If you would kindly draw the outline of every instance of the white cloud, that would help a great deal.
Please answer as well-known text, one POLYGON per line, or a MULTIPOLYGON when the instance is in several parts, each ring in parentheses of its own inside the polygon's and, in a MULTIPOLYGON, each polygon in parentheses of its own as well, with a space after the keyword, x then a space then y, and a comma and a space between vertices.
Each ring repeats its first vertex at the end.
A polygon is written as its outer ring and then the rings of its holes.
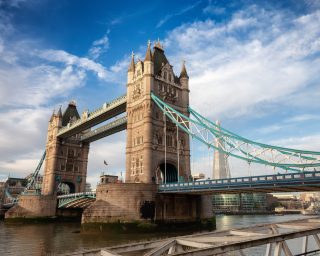
POLYGON ((182 9, 178 12, 169 14, 167 15, 163 18, 157 23, 156 28, 159 28, 164 24, 174 17, 179 16, 193 9, 201 3, 201 1, 197 1, 197 2, 182 9))
MULTIPOLYGON (((286 13, 263 10, 253 5, 247 9, 235 13, 230 21, 223 23, 216 23, 212 20, 198 21, 191 24, 185 24, 170 32, 165 40, 165 45, 169 52, 169 59, 174 60, 174 66, 180 66, 181 59, 187 59, 187 67, 190 77, 191 105, 202 113, 213 118, 245 116, 249 114, 255 116, 264 112, 266 108, 280 103, 284 105, 298 104, 290 99, 306 93, 313 85, 312 91, 319 91, 320 83, 315 81, 320 73, 320 60, 318 56, 320 51, 319 39, 320 31, 320 10, 294 19, 286 13)), ((320 105, 314 101, 315 106, 320 105)))
POLYGON ((284 122, 291 123, 301 122, 315 120, 320 120, 320 115, 310 114, 300 114, 302 115, 297 115, 289 118, 285 120, 284 121, 284 122))
POLYGON ((102 53, 106 52, 109 48, 109 42, 108 33, 101 38, 93 42, 92 46, 89 50, 89 56, 93 59, 95 60, 99 58, 102 53))
MULTIPOLYGON (((198 21, 182 25, 170 32, 164 42, 167 49, 168 58, 179 69, 181 60, 186 59, 190 82, 191 92, 190 97, 192 106, 201 113, 213 119, 224 117, 233 117, 236 121, 245 116, 270 115, 280 106, 308 107, 313 108, 319 107, 320 85, 318 78, 320 71, 319 59, 320 41, 320 12, 314 9, 307 15, 295 17, 285 12, 265 10, 252 5, 244 10, 236 12, 230 20, 223 23, 218 23, 212 20, 198 21)), ((123 82, 129 59, 127 55, 108 68, 89 58, 97 59, 109 46, 109 39, 106 35, 93 43, 88 57, 80 57, 61 50, 41 50, 37 47, 8 45, 3 33, 0 37, 0 105, 3 109, 0 132, 0 170, 26 174, 33 170, 39 160, 44 147, 47 124, 53 103, 61 96, 65 97, 85 83, 89 71, 104 81, 123 82), (23 65, 19 60, 29 61, 23 65)), ((125 166, 125 137, 123 133, 92 144, 89 157, 88 180, 95 183, 104 167, 103 160, 108 161, 111 173, 119 173, 125 166)), ((319 149, 319 135, 270 141, 271 144, 310 149, 319 149)), ((238 177, 246 175, 244 163, 231 160, 238 177)), ((198 157, 195 170, 205 170, 211 176, 210 167, 198 157)), ((304 115, 286 119, 288 123, 311 120, 312 116, 304 115)), ((190 6, 175 14, 171 14, 158 23, 159 27, 173 17, 194 7, 190 6)), ((12 29, 11 24, 0 23, 0 32, 9 33, 12 29)), ((0 20, 11 18, 0 11, 0 20)), ((273 125, 273 131, 282 129, 273 125)))
POLYGON ((89 59, 84 57, 82 58, 75 55, 70 54, 62 50, 45 50, 43 51, 39 51, 38 56, 39 56, 47 60, 54 62, 60 62, 65 64, 66 65, 73 65, 79 68, 81 68, 85 70, 94 72, 99 78, 103 80, 107 80, 111 75, 102 65, 89 59))
POLYGON ((33 109, 14 109, 1 112, 0 119, 1 126, 0 131, 0 169, 2 174, 6 174, 10 173, 14 176, 24 176, 34 171, 40 159, 45 148, 47 125, 52 110, 47 108, 41 108, 33 109))
POLYGON ((125 162, 126 140, 126 132, 124 131, 103 139, 96 142, 93 142, 90 146, 89 158, 88 163, 88 176, 87 181, 95 186, 102 172, 107 173, 113 175, 117 175, 120 177, 121 171, 124 178, 125 176, 125 162), (104 165, 104 161, 108 162, 108 166, 104 165))
POLYGON ((289 137, 275 140, 271 142, 271 144, 276 145, 292 148, 300 149, 304 150, 319 151, 320 145, 320 134, 311 134, 313 135, 309 135, 297 137, 289 137))
MULTIPOLYGON (((116 72, 110 72, 102 65, 88 58, 76 56, 62 50, 44 49, 45 48, 40 42, 30 39, 11 41, 9 36, 15 33, 15 29, 12 25, 10 13, 5 13, 0 9, 0 114, 0 172, 2 176, 11 173, 12 176, 25 176, 34 170, 45 148, 47 127, 50 116, 53 108, 66 99, 76 89, 84 85, 90 71, 94 74, 101 80, 106 81, 116 81, 116 72)), ((107 46, 108 41, 105 37, 100 40, 93 42, 93 46, 100 47, 107 46)))
POLYGON ((47 104, 54 97, 63 95, 63 93, 69 92, 75 88, 81 86, 85 77, 85 73, 80 70, 74 70, 71 65, 64 68, 59 68, 47 65, 39 65, 32 67, 15 66, 13 67, 3 67, 0 71, 0 106, 9 106, 13 107, 20 106, 39 106, 43 104, 47 104))

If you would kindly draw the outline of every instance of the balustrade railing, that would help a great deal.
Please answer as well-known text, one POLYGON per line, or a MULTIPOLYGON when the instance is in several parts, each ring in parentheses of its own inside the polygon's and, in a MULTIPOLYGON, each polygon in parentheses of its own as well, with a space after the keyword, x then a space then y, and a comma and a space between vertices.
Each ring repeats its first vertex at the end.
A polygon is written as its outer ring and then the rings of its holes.
POLYGON ((88 121, 108 111, 126 102, 128 96, 124 95, 120 97, 119 97, 108 103, 104 103, 103 106, 89 113, 84 117, 77 120, 71 124, 70 123, 66 126, 59 129, 58 136, 61 135, 67 131, 72 129, 87 121, 88 121))
POLYGON ((103 126, 89 132, 88 132, 81 136, 81 139, 82 141, 87 139, 95 135, 101 134, 101 133, 116 127, 126 123, 127 121, 127 116, 120 118, 103 126))
POLYGON ((174 190, 178 188, 180 189, 184 189, 203 186, 211 186, 234 185, 245 185, 255 183, 253 184, 264 183, 270 183, 274 182, 281 183, 291 181, 305 181, 319 179, 320 181, 320 171, 315 171, 313 172, 306 172, 286 174, 266 175, 261 176, 243 177, 220 179, 201 180, 189 182, 172 183, 162 184, 159 187, 160 190, 164 190, 166 191, 170 190, 174 190))
POLYGON ((85 196, 90 196, 94 197, 96 196, 96 192, 79 192, 81 193, 76 193, 61 195, 57 196, 57 199, 70 198, 75 198, 85 196))

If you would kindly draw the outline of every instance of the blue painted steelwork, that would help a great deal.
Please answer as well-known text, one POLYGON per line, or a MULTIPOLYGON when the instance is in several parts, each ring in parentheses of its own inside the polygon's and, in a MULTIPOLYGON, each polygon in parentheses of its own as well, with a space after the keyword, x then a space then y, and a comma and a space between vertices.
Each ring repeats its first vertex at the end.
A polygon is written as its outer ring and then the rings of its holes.
POLYGON ((81 193, 75 193, 71 194, 61 195, 57 197, 58 203, 58 208, 62 208, 67 205, 73 202, 87 198, 92 198, 92 199, 96 198, 96 192, 83 192, 81 193))
POLYGON ((35 186, 36 179, 38 178, 38 175, 44 161, 46 156, 46 151, 44 151, 44 152, 37 167, 36 168, 36 169, 32 175, 31 179, 30 180, 26 186, 23 193, 24 194, 28 192, 28 190, 32 189, 36 189, 35 186))
POLYGON ((266 192, 274 192, 289 191, 293 192, 306 191, 320 191, 320 170, 315 172, 310 172, 294 173, 271 175, 252 176, 212 180, 200 180, 191 182, 171 183, 163 184, 159 185, 159 193, 199 193, 204 192, 213 193, 217 192, 222 193, 242 193, 246 191, 253 191, 259 192, 259 190, 263 190, 266 192))
POLYGON ((271 166, 275 168, 297 172, 304 171, 310 171, 317 167, 320 167, 320 152, 294 149, 270 145, 257 142, 244 138, 217 125, 204 117, 189 107, 190 117, 181 113, 152 93, 151 94, 152 99, 167 117, 181 129, 186 132, 194 138, 209 147, 219 151, 227 157, 231 156, 245 161, 249 163, 256 163, 271 166), (214 143, 215 139, 219 139, 222 143, 221 147, 216 147, 214 143))
POLYGON ((5 196, 11 200, 11 203, 15 204, 18 200, 18 199, 12 196, 8 190, 8 188, 5 188, 5 196))

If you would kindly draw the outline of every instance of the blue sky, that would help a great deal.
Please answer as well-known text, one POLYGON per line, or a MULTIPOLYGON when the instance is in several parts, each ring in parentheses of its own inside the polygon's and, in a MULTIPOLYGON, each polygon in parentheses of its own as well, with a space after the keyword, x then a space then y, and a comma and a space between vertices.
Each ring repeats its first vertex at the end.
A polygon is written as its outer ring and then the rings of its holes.
MULTIPOLYGON (((143 58, 148 40, 154 41, 159 39, 163 42, 168 59, 176 72, 180 71, 181 61, 185 59, 190 79, 190 99, 192 107, 213 120, 220 119, 224 127, 248 138, 271 144, 315 150, 320 150, 320 100, 320 2, 311 0, 299 1, 155 1, 147 1, 23 0, 0 0, 0 179, 8 175, 20 177, 30 173, 36 166, 45 147, 47 124, 52 111, 72 99, 76 100, 80 112, 86 109, 93 110, 104 102, 125 93, 126 73, 132 51, 143 58)), ((109 161, 109 171, 117 173, 124 169, 125 147, 125 131, 92 144, 89 159, 88 180, 94 184, 103 167, 103 159, 109 161)), ((194 172, 203 172, 210 176, 210 166, 202 163, 205 150, 197 144, 198 152, 195 156, 194 172)), ((235 175, 247 174, 241 163, 232 163, 235 175)))

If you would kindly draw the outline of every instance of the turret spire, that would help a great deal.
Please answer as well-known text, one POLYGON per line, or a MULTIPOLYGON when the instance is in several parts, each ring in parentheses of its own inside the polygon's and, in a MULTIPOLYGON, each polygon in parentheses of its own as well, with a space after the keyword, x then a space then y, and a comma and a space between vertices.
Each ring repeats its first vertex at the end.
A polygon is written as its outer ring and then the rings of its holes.
POLYGON ((53 109, 53 112, 49 121, 50 122, 52 122, 55 115, 55 109, 53 109))
POLYGON ((181 74, 180 72, 180 77, 178 78, 183 78, 181 77, 185 78, 189 78, 188 74, 187 73, 185 65, 185 61, 183 61, 182 65, 181 74))
POLYGON ((61 105, 60 105, 57 115, 59 118, 63 116, 62 115, 61 105))
POLYGON ((159 37, 158 39, 155 43, 154 47, 159 49, 163 51, 164 51, 163 46, 164 45, 161 45, 159 37))
POLYGON ((129 67, 128 72, 134 72, 135 68, 134 53, 133 51, 132 53, 131 62, 129 67))
POLYGON ((148 42, 148 46, 147 51, 145 56, 145 60, 143 61, 152 61, 152 56, 150 47, 151 45, 150 39, 148 42))

